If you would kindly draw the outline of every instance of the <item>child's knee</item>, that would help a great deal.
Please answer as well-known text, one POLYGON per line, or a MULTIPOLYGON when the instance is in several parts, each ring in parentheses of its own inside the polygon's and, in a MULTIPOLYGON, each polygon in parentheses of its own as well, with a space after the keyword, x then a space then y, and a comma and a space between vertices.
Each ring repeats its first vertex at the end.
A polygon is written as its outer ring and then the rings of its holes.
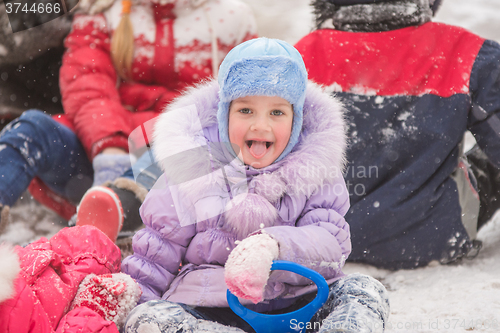
POLYGON ((344 293, 352 293, 356 294, 362 291, 371 292, 372 295, 377 295, 375 294, 383 295, 387 294, 386 288, 384 286, 381 282, 370 276, 358 273, 354 273, 346 276, 342 278, 336 286, 336 287, 340 289, 344 289, 344 293))
POLYGON ((319 332, 327 332, 341 330, 357 332, 383 332, 388 320, 389 312, 389 307, 388 294, 386 288, 377 280, 369 276, 357 273, 345 276, 339 280, 330 287, 331 291, 330 298, 333 302, 329 304, 328 315, 323 321, 322 327, 319 332))
POLYGON ((125 321, 124 332, 127 333, 152 332, 166 332, 171 327, 175 327, 187 329, 190 327, 196 327, 197 319, 183 309, 179 304, 163 300, 157 300, 153 301, 150 301, 137 306, 132 310, 125 321))
POLYGON ((387 290, 383 284, 379 281, 370 276, 357 273, 350 274, 341 279, 333 288, 332 292, 337 295, 339 302, 343 299, 348 302, 350 300, 354 300, 374 310, 379 313, 384 321, 386 321, 389 314, 390 305, 389 304, 389 299, 387 290))
POLYGON ((12 129, 16 129, 16 123, 21 123, 30 125, 30 133, 34 134, 43 135, 51 130, 53 132, 55 128, 59 125, 52 117, 38 110, 32 109, 24 112, 18 119, 13 121, 12 129))
POLYGON ((36 124, 40 122, 46 122, 48 118, 49 119, 53 119, 52 118, 43 112, 39 110, 33 109, 29 109, 31 110, 24 111, 19 117, 19 119, 28 122, 34 123, 36 124))

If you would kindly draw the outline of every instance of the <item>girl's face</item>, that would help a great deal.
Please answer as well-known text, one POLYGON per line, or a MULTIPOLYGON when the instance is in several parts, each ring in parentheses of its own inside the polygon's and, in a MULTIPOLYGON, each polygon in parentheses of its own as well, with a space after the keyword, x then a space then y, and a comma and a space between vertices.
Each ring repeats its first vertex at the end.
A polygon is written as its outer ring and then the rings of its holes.
POLYGON ((242 158, 244 163, 258 169, 268 166, 274 162, 286 148, 291 134, 293 118, 293 109, 291 104, 285 99, 275 96, 246 96, 232 101, 229 110, 229 138, 231 143, 237 145, 240 149, 239 157, 242 158))

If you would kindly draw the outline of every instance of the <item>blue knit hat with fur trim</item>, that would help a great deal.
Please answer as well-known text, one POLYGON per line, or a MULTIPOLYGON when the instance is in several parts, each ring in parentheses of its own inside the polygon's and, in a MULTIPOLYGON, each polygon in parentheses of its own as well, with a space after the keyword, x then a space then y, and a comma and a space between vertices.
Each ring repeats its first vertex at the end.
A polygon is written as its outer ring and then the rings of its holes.
POLYGON ((264 38, 257 38, 245 42, 232 49, 226 56, 220 67, 218 76, 219 88, 219 102, 217 115, 220 141, 229 143, 228 125, 229 119, 229 108, 231 101, 241 97, 250 96, 278 96, 288 101, 293 107, 294 115, 291 135, 288 143, 281 155, 277 158, 275 162, 279 161, 289 153, 297 143, 302 128, 303 112, 307 82, 307 71, 300 53, 291 45, 281 40, 264 38))

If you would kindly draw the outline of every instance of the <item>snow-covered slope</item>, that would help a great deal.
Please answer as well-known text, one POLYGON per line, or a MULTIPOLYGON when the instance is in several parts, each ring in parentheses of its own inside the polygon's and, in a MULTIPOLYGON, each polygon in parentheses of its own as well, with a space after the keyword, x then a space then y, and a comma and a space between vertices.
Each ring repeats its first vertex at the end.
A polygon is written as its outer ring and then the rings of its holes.
POLYGON ((483 248, 478 256, 473 260, 465 260, 461 263, 445 266, 438 264, 423 268, 413 270, 387 271, 368 266, 348 263, 344 269, 346 273, 358 272, 370 275, 382 281, 389 291, 391 307, 391 312, 386 332, 410 332, 415 333, 432 332, 436 333, 447 332, 459 333, 474 332, 500 332, 500 215, 498 215, 479 232, 478 238, 483 241, 483 248))

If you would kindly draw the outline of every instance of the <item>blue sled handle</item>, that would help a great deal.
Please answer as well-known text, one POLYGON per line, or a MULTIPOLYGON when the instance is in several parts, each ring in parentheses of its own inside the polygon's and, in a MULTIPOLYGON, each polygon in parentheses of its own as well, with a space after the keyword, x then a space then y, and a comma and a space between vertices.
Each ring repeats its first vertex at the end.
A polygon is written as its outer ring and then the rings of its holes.
POLYGON ((276 315, 263 314, 249 310, 240 303, 237 297, 227 290, 227 300, 230 307, 233 311, 253 327, 256 333, 277 333, 300 332, 304 332, 307 324, 315 313, 321 308, 328 298, 329 292, 329 287, 324 277, 315 271, 306 267, 290 261, 274 261, 270 270, 284 270, 293 272, 310 279, 317 285, 317 295, 312 301, 302 308, 295 311, 283 314, 274 314, 276 315))

